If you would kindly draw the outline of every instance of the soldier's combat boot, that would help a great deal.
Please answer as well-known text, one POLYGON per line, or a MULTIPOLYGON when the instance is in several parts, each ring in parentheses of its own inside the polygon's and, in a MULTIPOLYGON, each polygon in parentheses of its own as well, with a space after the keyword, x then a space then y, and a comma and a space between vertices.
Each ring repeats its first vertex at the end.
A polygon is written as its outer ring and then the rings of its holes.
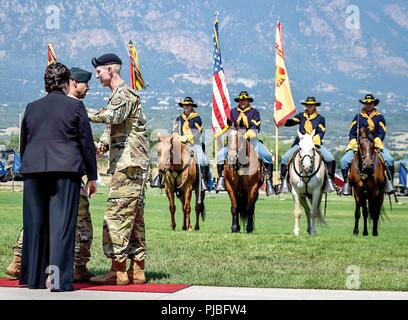
POLYGON ((90 279, 95 276, 93 274, 89 272, 86 265, 74 265, 74 282, 76 283, 80 283, 89 282, 90 279))
POLYGON ((129 283, 134 284, 142 284, 147 282, 144 271, 145 269, 145 261, 144 259, 140 260, 138 260, 133 257, 132 256, 130 267, 127 273, 129 279, 129 283))
POLYGON ((394 166, 388 166, 390 167, 386 167, 386 171, 385 178, 386 178, 385 191, 387 194, 393 194, 395 193, 395 189, 393 185, 394 169, 395 171, 394 166))
POLYGON ((151 188, 162 188, 164 187, 163 180, 163 174, 159 173, 157 176, 152 179, 150 184, 151 188))
POLYGON ((208 180, 209 171, 209 167, 207 166, 202 166, 200 167, 201 175, 201 190, 204 191, 209 191, 208 180))
POLYGON ((341 170, 343 177, 344 181, 344 185, 342 189, 342 193, 341 194, 345 196, 351 196, 352 194, 351 185, 350 187, 348 176, 348 169, 343 169, 341 170))
POLYGON ((12 261, 6 270, 6 274, 12 277, 17 278, 19 277, 21 270, 21 257, 13 254, 12 261))
POLYGON ((272 184, 272 180, 273 164, 271 163, 264 163, 267 175, 265 183, 266 183, 266 194, 268 197, 273 194, 275 193, 275 191, 272 184))
POLYGON ((326 183, 325 190, 323 191, 330 193, 336 191, 336 189, 333 183, 335 172, 336 164, 335 160, 334 160, 327 163, 328 175, 326 183))
POLYGON ((126 271, 126 259, 122 262, 112 260, 112 266, 110 271, 104 275, 90 278, 90 283, 96 285, 125 285, 129 284, 129 280, 128 275, 126 271))
POLYGON ((218 174, 218 178, 215 190, 218 192, 221 191, 226 191, 225 187, 224 170, 224 164, 218 164, 217 167, 218 174))

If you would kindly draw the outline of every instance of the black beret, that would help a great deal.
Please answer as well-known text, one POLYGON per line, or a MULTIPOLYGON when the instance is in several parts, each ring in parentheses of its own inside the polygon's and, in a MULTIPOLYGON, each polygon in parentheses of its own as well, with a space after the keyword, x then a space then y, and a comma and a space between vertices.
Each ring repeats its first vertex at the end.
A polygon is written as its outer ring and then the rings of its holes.
POLYGON ((122 65, 122 62, 120 58, 116 55, 112 53, 108 53, 103 55, 98 58, 95 58, 95 56, 92 60, 92 64, 95 68, 99 66, 114 64, 117 64, 122 65))
POLYGON ((70 69, 71 76, 70 74, 70 77, 71 79, 79 82, 87 82, 91 79, 92 75, 92 73, 82 69, 75 67, 74 67, 70 69))

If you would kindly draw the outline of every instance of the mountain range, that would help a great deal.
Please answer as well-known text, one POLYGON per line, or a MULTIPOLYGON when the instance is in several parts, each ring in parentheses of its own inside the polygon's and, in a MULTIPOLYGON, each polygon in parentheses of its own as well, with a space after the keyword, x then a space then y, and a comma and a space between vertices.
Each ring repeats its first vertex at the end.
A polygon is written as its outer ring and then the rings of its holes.
MULTIPOLYGON (((128 80, 127 42, 132 39, 138 50, 142 72, 150 87, 140 93, 151 127, 170 127, 170 121, 179 111, 176 102, 189 95, 200 105, 200 112, 210 127, 212 80, 212 39, 214 13, 219 12, 222 58, 231 100, 242 90, 248 90, 255 100, 254 105, 260 109, 264 119, 263 130, 273 132, 273 114, 275 63, 275 33, 277 20, 282 21, 286 63, 290 79, 293 96, 299 110, 303 110, 299 102, 309 96, 316 96, 333 127, 345 131, 344 125, 359 108, 358 100, 370 91, 381 100, 380 107, 394 125, 403 131, 400 113, 408 111, 408 9, 406 0, 352 0, 320 0, 306 1, 270 0, 198 1, 172 0, 164 1, 100 0, 78 1, 0 0, 0 113, 21 112, 26 103, 43 95, 43 75, 47 60, 47 42, 53 43, 58 60, 70 66, 77 66, 92 71, 91 58, 110 52, 118 54, 124 62, 123 77, 128 80)), ((102 107, 110 93, 93 77, 90 83, 90 92, 84 103, 92 107, 102 107)))

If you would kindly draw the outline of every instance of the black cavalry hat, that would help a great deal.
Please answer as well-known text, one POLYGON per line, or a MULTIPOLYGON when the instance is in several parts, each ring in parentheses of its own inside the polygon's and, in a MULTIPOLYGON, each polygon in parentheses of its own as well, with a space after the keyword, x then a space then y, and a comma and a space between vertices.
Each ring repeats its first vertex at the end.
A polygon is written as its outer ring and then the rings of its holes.
POLYGON ((72 67, 70 70, 70 79, 80 82, 87 82, 91 79, 92 75, 92 73, 77 67, 72 67))
POLYGON ((108 53, 103 55, 98 58, 92 58, 92 64, 95 68, 99 66, 101 66, 113 64, 117 64, 122 65, 122 61, 117 55, 112 53, 108 53))
POLYGON ((190 105, 194 108, 198 107, 197 104, 196 105, 191 97, 185 97, 183 101, 178 103, 179 106, 182 107, 189 105, 190 105))
POLYGON ((321 103, 316 101, 315 97, 307 97, 305 101, 301 102, 301 104, 306 105, 311 105, 320 106, 321 104, 321 103))
POLYGON ((376 107, 379 103, 379 99, 375 99, 373 95, 371 94, 367 94, 364 99, 365 100, 358 100, 363 104, 367 104, 374 103, 374 104, 376 107))
POLYGON ((248 102, 252 102, 254 101, 252 97, 250 97, 247 91, 241 91, 238 97, 233 100, 236 102, 240 102, 238 101, 246 99, 250 101, 248 102))

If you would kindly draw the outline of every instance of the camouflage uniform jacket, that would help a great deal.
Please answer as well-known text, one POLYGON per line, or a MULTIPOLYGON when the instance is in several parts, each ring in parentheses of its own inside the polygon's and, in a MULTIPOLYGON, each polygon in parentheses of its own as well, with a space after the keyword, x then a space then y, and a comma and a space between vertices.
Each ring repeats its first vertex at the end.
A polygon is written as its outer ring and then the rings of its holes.
POLYGON ((112 174, 117 171, 121 171, 129 167, 139 167, 144 170, 148 170, 150 157, 149 144, 146 128, 146 121, 140 101, 140 99, 136 92, 129 87, 122 81, 113 91, 109 99, 107 107, 98 111, 88 110, 88 115, 91 122, 108 124, 110 129, 109 146, 110 151, 109 158, 109 166, 108 173, 112 174))

